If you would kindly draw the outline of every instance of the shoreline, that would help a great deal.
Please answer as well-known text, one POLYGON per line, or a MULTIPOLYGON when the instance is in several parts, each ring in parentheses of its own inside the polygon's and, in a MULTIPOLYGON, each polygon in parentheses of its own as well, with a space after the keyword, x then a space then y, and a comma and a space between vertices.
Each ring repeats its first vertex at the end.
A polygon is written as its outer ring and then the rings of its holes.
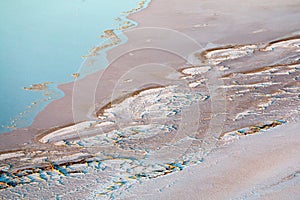
MULTIPOLYGON (((125 11, 137 11, 131 8, 141 7, 140 0, 134 0, 134 1, 117 4, 113 2, 75 2, 71 4, 66 3, 61 3, 60 7, 56 9, 59 13, 66 9, 71 11, 58 16, 52 9, 55 10, 55 3, 50 4, 43 10, 43 4, 36 4, 32 1, 18 6, 12 2, 8 3, 1 3, 2 7, 7 7, 8 10, 16 10, 18 14, 36 9, 37 13, 42 16, 39 18, 33 18, 32 12, 19 20, 17 15, 14 15, 9 12, 3 12, 4 26, 2 31, 4 42, 8 49, 3 54, 2 65, 7 67, 11 65, 3 76, 1 84, 3 85, 2 90, 7 96, 1 100, 3 115, 2 113, 0 132, 3 133, 19 128, 28 127, 32 122, 34 117, 50 102, 63 96, 62 92, 56 88, 58 84, 74 81, 74 77, 78 76, 76 73, 70 76, 76 71, 83 60, 81 56, 87 54, 92 46, 101 44, 105 39, 101 39, 100 36, 105 29, 114 29, 119 35, 121 30, 135 25, 133 22, 125 19, 127 12, 123 13, 125 11), (29 29, 22 25, 34 23, 39 28, 29 34, 29 29), (30 52, 25 46, 29 47, 33 40, 36 46, 47 46, 42 51, 36 52, 38 47, 32 47, 30 52), (8 44, 14 34, 19 38, 17 43, 8 44), (47 44, 48 39, 41 38, 47 35, 54 35, 58 36, 54 38, 50 38, 51 43, 47 44), (32 77, 25 77, 21 74, 31 70, 32 77), (13 55, 19 55, 17 60, 4 59, 4 57, 10 58, 13 55), (65 27, 63 34, 59 34, 61 24, 65 27), (14 95, 22 97, 22 101, 15 100, 14 95), (110 7, 110 12, 104 12, 110 7), (81 29, 79 25, 80 23, 84 26, 81 29), (41 55, 34 59, 36 54, 41 55), (47 61, 47 56, 52 59, 47 61), (23 67, 18 70, 18 65, 23 67), (10 29, 13 25, 16 29, 10 29), (84 41, 79 42, 85 36, 84 41), (48 84, 47 82, 53 82, 53 84, 48 84), (8 77, 14 77, 14 80, 8 77), (53 22, 49 24, 49 20, 53 22), (52 31, 45 31, 48 29, 52 31)), ((90 67, 81 74, 92 72, 96 68, 90 67)))
MULTIPOLYGON (((1 132, 0 137, 6 138, 8 136, 13 138, 12 141, 7 143, 7 141, 3 144, 0 145, 2 147, 0 150, 5 149, 11 146, 13 148, 18 148, 24 144, 31 143, 35 136, 36 135, 49 129, 62 126, 66 123, 71 123, 72 116, 71 115, 71 109, 67 107, 67 114, 61 118, 56 119, 56 115, 55 111, 51 113, 51 110, 55 110, 60 109, 56 107, 63 107, 67 106, 67 102, 72 102, 70 98, 70 94, 72 94, 74 85, 76 81, 83 79, 89 79, 88 77, 93 78, 93 75, 98 74, 102 74, 100 73, 106 69, 100 69, 94 72, 86 74, 85 77, 73 81, 60 84, 56 88, 65 94, 60 98, 53 101, 47 104, 43 109, 39 111, 30 125, 22 128, 17 128, 11 131, 2 133, 1 132), (47 114, 50 113, 50 117, 57 120, 51 123, 47 123, 47 114), (25 133, 21 141, 16 141, 19 139, 18 134, 23 133, 21 132, 25 133)), ((138 5, 138 7, 125 12, 128 15, 123 19, 119 20, 125 20, 134 21, 129 18, 130 14, 131 15, 141 11, 147 8, 152 2, 148 0, 142 0, 138 5)), ((123 33, 122 34, 124 35, 124 30, 133 27, 129 26, 127 27, 120 27, 116 30, 120 29, 123 33)), ((125 41, 121 41, 121 44, 117 44, 110 48, 116 48, 125 41)), ((105 48, 101 50, 105 52, 112 50, 105 48)), ((88 55, 83 62, 84 64, 89 56, 88 55)), ((1 139, 0 141, 5 141, 1 139)))
MULTIPOLYGON (((112 177, 111 182, 103 184, 103 188, 97 187, 90 195, 109 197, 115 194, 125 198, 133 194, 124 191, 133 186, 132 190, 146 197, 145 189, 149 186, 157 196, 182 193, 195 189, 189 193, 192 197, 199 188, 187 188, 191 181, 197 183, 191 175, 221 186, 228 186, 217 177, 212 177, 212 172, 200 173, 200 169, 205 171, 200 163, 211 166, 216 173, 222 172, 222 165, 216 163, 225 161, 227 171, 234 172, 237 167, 249 163, 243 155, 247 154, 252 160, 263 159, 270 164, 274 161, 268 155, 276 154, 279 145, 284 154, 288 154, 289 143, 297 149, 296 141, 284 134, 285 129, 298 138, 296 131, 299 124, 298 93, 300 85, 297 81, 299 76, 299 32, 300 22, 279 25, 300 15, 294 12, 288 13, 295 1, 282 2, 275 1, 272 8, 267 1, 249 5, 239 3, 240 7, 229 13, 232 5, 239 4, 233 0, 224 6, 217 2, 197 2, 190 0, 183 7, 180 0, 171 1, 160 1, 152 0, 150 5, 142 12, 131 14, 129 18, 137 21, 140 27, 124 32, 129 41, 109 51, 107 57, 110 62, 109 67, 72 83, 59 85, 67 96, 50 104, 38 116, 31 127, 26 130, 18 130, 7 136, 0 136, 0 141, 5 141, 0 150, 13 148, 31 152, 32 160, 41 160, 38 154, 38 149, 47 150, 53 163, 59 164, 56 169, 61 173, 70 166, 64 162, 86 164, 104 163, 111 171, 102 171, 104 176, 112 177), (190 52, 196 52, 197 64, 187 62, 190 52), (254 18, 258 14, 263 18, 271 17, 264 25, 254 18), (188 42, 184 34, 195 39, 203 48, 188 42), (115 166, 114 162, 124 162, 130 171, 115 166), (274 144, 274 151, 269 152, 264 146, 274 144), (184 33, 179 36, 166 29, 172 29, 184 33), (164 28, 157 32, 157 28, 144 28, 155 25, 164 28), (157 192, 156 184, 161 186, 163 193, 157 192), (220 144, 222 138, 226 138, 225 147, 220 144), (254 153, 260 150, 265 152, 259 156, 254 153), (231 164, 229 158, 234 159, 238 164, 231 164), (135 180, 142 180, 143 184, 139 186, 135 180), (175 189, 185 186, 185 191, 175 189), (23 146, 31 138, 33 142, 23 146), (100 144, 99 148, 88 148, 100 144), (246 147, 249 151, 238 151, 246 147), (238 23, 242 16, 244 23, 238 23), (232 27, 232 22, 236 22, 236 27, 232 27), (284 16, 277 20, 277 15, 284 16), (58 128, 44 133, 54 127, 58 128), (76 122, 78 127, 71 125, 76 122), (23 133, 23 138, 17 134, 23 133), (177 14, 172 17, 171 12, 177 14), (263 138, 262 142, 256 138, 263 138), (237 136, 242 138, 236 141, 237 136), (165 183, 171 181, 175 184, 165 183), (291 34, 297 35, 291 38, 291 34)), ((258 171, 252 170, 250 174, 270 172, 257 163, 258 171)), ((239 167, 236 179, 241 180, 246 172, 239 167)), ((247 195, 248 190, 260 180, 243 185, 247 195)), ((283 166, 273 174, 284 172, 289 166, 283 166)), ((237 186, 232 193, 227 193, 229 198, 236 195, 237 186)), ((293 165, 300 161, 293 157, 289 162, 293 165)), ((229 175, 223 178, 230 182, 234 182, 229 175)), ((204 195, 220 192, 210 188, 210 192, 204 195)), ((16 164, 16 169, 21 164, 13 160, 16 164)), ((22 151, 15 154, 22 157, 22 151)), ((201 183, 203 187, 212 187, 201 183)), ((91 169, 84 169, 92 173, 91 169)))
MULTIPOLYGON (((15 127, 16 124, 13 124, 5 126, 3 125, 4 128, 10 128, 12 131, 5 132, 1 132, 0 134, 7 134, 13 131, 21 129, 25 129, 29 128, 37 117, 38 113, 45 109, 48 104, 54 101, 62 98, 66 94, 59 88, 62 86, 76 81, 84 76, 103 70, 101 65, 107 65, 104 63, 96 63, 101 66, 96 67, 91 66, 94 61, 94 57, 100 57, 97 59, 102 59, 99 54, 104 55, 108 51, 126 42, 128 38, 124 38, 123 31, 134 27, 137 25, 135 22, 127 18, 130 14, 141 11, 147 7, 150 1, 148 0, 140 0, 135 6, 135 7, 127 11, 120 13, 118 17, 113 20, 119 25, 114 25, 115 27, 106 30, 98 37, 104 40, 96 44, 96 47, 91 48, 87 51, 87 55, 81 56, 83 60, 81 61, 80 70, 82 74, 70 72, 70 74, 76 79, 67 80, 63 83, 55 84, 53 89, 53 82, 48 82, 38 83, 26 86, 25 85, 23 89, 28 91, 32 90, 37 91, 44 93, 41 98, 34 102, 34 106, 30 106, 25 110, 20 113, 34 113, 38 110, 37 114, 33 118, 23 119, 21 115, 13 117, 11 121, 20 121, 20 126, 24 126, 25 121, 31 121, 30 125, 23 127, 15 127), (39 108, 40 104, 43 104, 46 103, 46 105, 39 108), (96 72, 94 68, 98 68, 96 72), (50 90, 49 85, 52 85, 50 90), (63 93, 62 95, 59 93, 63 93)), ((107 60, 103 61, 107 63, 107 60)))
MULTIPOLYGON (((0 138, 4 138, 8 136, 13 137, 12 142, 1 144, 3 150, 11 146, 16 149, 24 143, 29 143, 34 136, 42 131, 55 127, 59 127, 67 124, 74 123, 72 112, 72 94, 77 82, 80 83, 86 84, 86 87, 90 87, 95 89, 94 83, 97 83, 98 79, 102 76, 102 73, 110 69, 103 69, 88 75, 82 79, 76 80, 73 82, 59 85, 58 88, 64 92, 65 96, 48 104, 35 118, 32 124, 28 127, 18 129, 11 132, 0 134, 0 138), (62 109, 66 109, 64 113, 60 113, 59 118, 57 115, 57 111, 62 109), (23 132, 24 137, 21 138, 17 135, 23 132), (21 139, 20 142, 16 140, 21 139), (52 120, 47 120, 49 118, 52 120)), ((153 5, 157 3, 155 0, 150 2, 147 8, 142 11, 142 13, 136 12, 130 14, 127 18, 138 23, 138 28, 147 27, 152 20, 148 21, 144 19, 152 19, 151 18, 152 13, 151 9, 153 5)), ((262 37, 264 37, 263 42, 279 40, 283 37, 289 37, 290 31, 285 31, 285 33, 277 33, 274 35, 262 33, 261 37, 255 37, 256 43, 260 43, 262 37)), ((116 55, 123 51, 127 48, 128 44, 120 44, 116 49, 112 49, 107 52, 107 60, 111 61, 113 59, 117 57, 116 55)), ((235 42, 229 41, 224 42, 220 40, 217 47, 226 48, 227 45, 236 45, 240 41, 246 44, 253 40, 252 37, 247 37, 247 41, 243 40, 245 39, 235 38, 235 42)), ((133 43, 135 35, 125 31, 123 33, 127 38, 132 49, 135 48, 133 43)), ((189 28, 185 34, 191 35, 195 32, 192 27, 192 32, 189 28)), ((156 25, 159 26, 164 26, 168 27, 169 26, 162 21, 156 25)), ((163 1, 159 6, 155 5, 156 8, 168 3, 163 1)), ((159 16, 168 15, 165 13, 160 11, 159 16)), ((200 43, 205 39, 201 38, 196 40, 200 43)), ((80 119, 85 119, 85 116, 81 116, 80 119)), ((211 36, 204 34, 206 38, 211 36)), ((170 24, 170 26, 177 26, 173 24, 170 24)), ((215 48, 207 48, 213 50, 215 48)), ((84 109, 88 110, 91 108, 86 108, 84 109)), ((252 33, 251 35, 258 36, 252 33)), ((116 72, 110 72, 113 74, 116 72)), ((100 97, 100 100, 104 98, 100 97)))

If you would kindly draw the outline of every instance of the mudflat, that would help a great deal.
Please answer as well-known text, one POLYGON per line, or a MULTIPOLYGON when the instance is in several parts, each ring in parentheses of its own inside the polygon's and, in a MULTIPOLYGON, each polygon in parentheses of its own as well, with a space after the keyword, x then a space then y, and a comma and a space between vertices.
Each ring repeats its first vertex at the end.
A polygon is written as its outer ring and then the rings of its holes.
POLYGON ((65 97, 52 103, 41 112, 30 127, 1 135, 1 169, 7 181, 1 184, 1 193, 6 198, 16 193, 30 197, 41 195, 45 197, 71 197, 66 194, 73 186, 77 188, 76 192, 83 197, 100 198, 138 198, 144 199, 188 197, 192 199, 207 198, 220 199, 224 198, 288 197, 295 198, 297 194, 299 153, 297 149, 298 143, 299 116, 300 38, 299 33, 300 1, 253 1, 249 2, 231 1, 153 0, 147 9, 129 16, 139 23, 138 27, 124 32, 129 41, 108 52, 109 66, 105 69, 72 83, 59 86, 66 93, 65 97), (46 189, 48 184, 54 187, 53 194, 35 194, 36 187, 46 189), (67 182, 71 187, 64 186, 67 182))

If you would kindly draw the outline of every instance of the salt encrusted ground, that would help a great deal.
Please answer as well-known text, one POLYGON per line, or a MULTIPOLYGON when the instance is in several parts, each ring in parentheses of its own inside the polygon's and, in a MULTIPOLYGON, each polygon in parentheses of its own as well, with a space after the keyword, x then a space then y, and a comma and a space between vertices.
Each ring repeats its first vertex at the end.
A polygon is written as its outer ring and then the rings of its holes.
MULTIPOLYGON (((69 198, 74 195, 79 198, 138 198, 144 199, 163 198, 185 198, 196 199, 200 197, 217 199, 226 198, 263 198, 286 197, 295 198, 297 194, 299 167, 299 133, 299 79, 300 75, 299 56, 299 22, 291 19, 300 18, 297 8, 300 2, 294 1, 258 1, 246 5, 237 1, 221 2, 201 2, 189 0, 182 5, 182 1, 153 1, 145 12, 133 16, 142 26, 150 26, 153 19, 160 26, 175 29, 191 36, 204 47, 193 54, 199 61, 196 66, 181 58, 157 49, 129 50, 134 49, 144 42, 159 40, 156 35, 140 35, 133 31, 127 33, 129 42, 110 52, 108 58, 113 58, 125 49, 127 53, 120 59, 113 62, 106 71, 97 73, 75 83, 73 96, 71 85, 64 86, 66 93, 66 97, 49 106, 38 117, 30 128, 1 136, 1 197, 6 198, 69 198), (96 89, 96 111, 87 116, 87 112, 92 108, 90 95, 96 89), (75 116, 70 103, 80 97, 80 101, 75 101, 75 116), (102 74, 98 88, 94 85, 102 74), (169 11, 176 14, 169 17, 169 11), (57 116, 57 110, 63 111, 57 116)), ((190 46, 183 43, 176 46, 188 51, 190 46)))

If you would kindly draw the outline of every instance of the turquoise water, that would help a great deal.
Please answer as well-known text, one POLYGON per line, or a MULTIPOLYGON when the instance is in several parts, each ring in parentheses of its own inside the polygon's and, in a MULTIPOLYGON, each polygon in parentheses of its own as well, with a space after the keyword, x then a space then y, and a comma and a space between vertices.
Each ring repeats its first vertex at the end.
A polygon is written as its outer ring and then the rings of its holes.
MULTIPOLYGON (((24 127, 30 125, 37 114, 41 110, 54 99, 62 97, 63 93, 56 88, 57 85, 75 80, 70 74, 77 72, 83 60, 80 56, 88 54, 88 50, 102 42, 99 37, 104 30, 118 28, 118 23, 114 18, 121 17, 126 17, 120 13, 138 7, 139 0, 43 0, 0 0, 0 71, 0 92, 1 96, 0 101, 0 132, 6 132, 12 130, 9 126, 24 127), (27 91, 22 88, 28 87, 32 84, 42 83, 45 82, 53 82, 47 91, 27 91)), ((104 56, 102 65, 97 65, 98 68, 104 68, 107 63, 104 56)))

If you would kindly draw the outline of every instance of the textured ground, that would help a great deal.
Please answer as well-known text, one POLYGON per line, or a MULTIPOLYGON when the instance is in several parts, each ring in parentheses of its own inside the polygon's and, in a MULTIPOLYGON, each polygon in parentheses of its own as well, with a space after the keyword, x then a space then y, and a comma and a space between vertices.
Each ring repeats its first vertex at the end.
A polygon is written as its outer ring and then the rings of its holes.
POLYGON ((62 86, 67 96, 49 105, 37 118, 31 127, 0 136, 1 148, 0 162, 1 178, 0 193, 2 198, 15 199, 70 198, 74 195, 78 198, 137 198, 136 194, 142 199, 188 197, 195 200, 199 197, 221 199, 224 195, 229 198, 266 198, 285 197, 296 198, 298 185, 299 161, 298 157, 300 90, 299 82, 300 74, 300 51, 299 22, 295 19, 299 14, 297 1, 271 1, 261 1, 251 4, 241 4, 236 1, 230 1, 225 4, 220 1, 195 1, 189 0, 183 5, 181 0, 153 1, 147 10, 132 16, 139 23, 141 28, 126 32, 130 41, 107 53, 111 63, 106 70, 87 77, 72 84, 62 86), (162 28, 144 28, 156 25, 162 28))

